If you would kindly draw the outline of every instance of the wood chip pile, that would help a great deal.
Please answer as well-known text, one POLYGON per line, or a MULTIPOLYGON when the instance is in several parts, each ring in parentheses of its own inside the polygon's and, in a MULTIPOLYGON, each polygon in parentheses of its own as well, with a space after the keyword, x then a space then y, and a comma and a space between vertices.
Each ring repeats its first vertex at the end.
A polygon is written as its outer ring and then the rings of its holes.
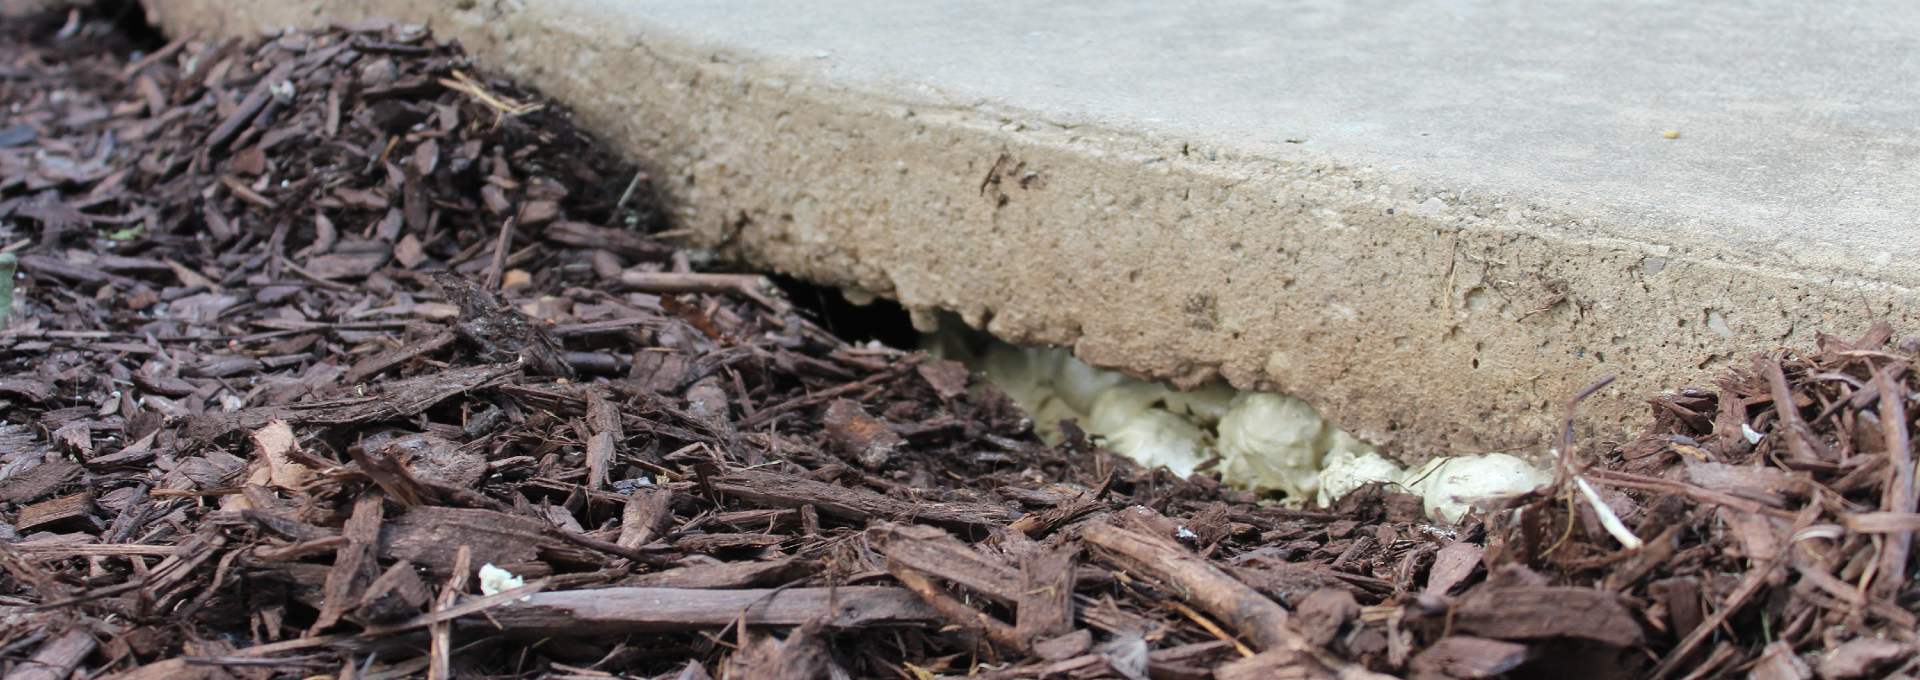
POLYGON ((0 352, 0 660, 6 677, 1132 678, 1917 677, 1913 427, 1920 349, 1885 328, 1754 359, 1710 387, 1653 396, 1646 433, 1626 444, 1544 432, 1538 453, 1565 451, 1556 483, 1447 527, 1424 520, 1418 499, 1375 486, 1322 511, 1284 507, 1216 483, 1139 469, 1079 436, 1049 448, 1005 397, 952 362, 841 340, 762 276, 708 269, 674 243, 650 177, 606 153, 539 96, 476 70, 455 49, 409 27, 359 26, 238 43, 145 41, 83 11, 0 27, 0 268, 17 267, 0 352))

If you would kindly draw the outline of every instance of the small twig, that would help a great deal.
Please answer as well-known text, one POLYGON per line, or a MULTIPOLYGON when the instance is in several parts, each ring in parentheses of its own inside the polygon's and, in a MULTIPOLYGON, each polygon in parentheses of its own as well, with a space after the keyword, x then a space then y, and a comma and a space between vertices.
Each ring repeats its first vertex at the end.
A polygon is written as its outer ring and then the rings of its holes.
POLYGON ((1796 514, 1756 501, 1681 482, 1623 472, 1592 468, 1585 476, 1594 483, 1606 486, 1684 495, 1698 502, 1727 507, 1738 511, 1763 514, 1784 519, 1793 519, 1796 514))
MULTIPOLYGON (((430 659, 429 680, 446 680, 452 677, 451 670, 451 622, 439 622, 430 625, 430 659)), ((451 575, 436 601, 433 612, 441 612, 450 609, 466 586, 471 570, 471 548, 462 544, 456 552, 451 575)))
MULTIPOLYGON (((1878 413, 1888 457, 1886 487, 1883 493, 1883 507, 1886 512, 1910 514, 1916 511, 1915 472, 1903 392, 1893 378, 1894 368, 1874 372, 1874 383, 1879 395, 1878 413)), ((1890 601, 1909 585, 1905 577, 1912 540, 1912 533, 1898 532, 1887 535, 1883 550, 1879 556, 1881 579, 1874 584, 1875 595, 1890 601)))
POLYGON ((1287 610, 1269 598, 1169 539, 1108 524, 1096 523, 1083 528, 1082 538, 1117 567, 1149 576, 1170 585, 1189 604, 1216 617, 1239 632, 1261 650, 1285 649, 1315 660, 1342 677, 1371 677, 1366 671, 1324 652, 1293 627, 1287 610))
POLYGON ((647 175, 642 171, 636 171, 631 179, 617 200, 613 210, 616 213, 623 209, 642 180, 647 175))
POLYGON ((1785 437, 1793 456, 1804 461, 1821 461, 1807 438, 1807 427, 1793 400, 1793 396, 1779 361, 1763 361, 1763 369, 1770 387, 1770 392, 1779 421, 1778 427, 1785 430, 1785 437))
POLYGON ((1572 494, 1556 494, 1556 497, 1564 499, 1568 516, 1565 527, 1553 543, 1540 554, 1540 558, 1544 559, 1552 555, 1572 537, 1574 528, 1577 523, 1577 511, 1572 494))
POLYGON ((772 287, 766 276, 739 274, 627 271, 623 271, 619 278, 621 285, 635 291, 659 294, 680 294, 695 293, 734 294, 746 297, 775 312, 784 312, 785 308, 766 295, 772 287))
POLYGON ((285 82, 292 72, 296 64, 294 60, 288 60, 275 68, 265 77, 259 80, 230 116, 224 120, 210 133, 205 142, 206 148, 212 151, 220 151, 250 125, 254 119, 264 110, 273 98, 273 86, 278 83, 285 82))
POLYGON ((1627 548, 1636 549, 1644 544, 1623 526, 1588 483, 1574 469, 1573 453, 1575 444, 1574 426, 1577 409, 1582 402, 1615 381, 1617 376, 1607 375, 1574 394, 1565 405, 1557 439, 1557 447, 1552 451, 1555 461, 1555 474, 1554 487, 1559 495, 1565 495, 1568 515, 1566 528, 1555 542, 1541 556, 1547 556, 1558 550, 1571 535, 1578 518, 1575 493, 1583 494, 1599 516, 1603 525, 1627 548))
POLYGON ((1244 657, 1255 657, 1255 652, 1211 620, 1183 603, 1175 601, 1169 601, 1169 606, 1188 618, 1221 641, 1230 644, 1244 657))
POLYGON ((801 407, 826 401, 842 395, 867 388, 904 375, 911 363, 903 362, 892 369, 871 375, 863 379, 792 399, 785 402, 764 408, 742 421, 738 426, 742 429, 749 429, 759 426, 775 416, 801 407))
POLYGON ((445 87, 471 96, 490 108, 494 109, 498 115, 518 117, 545 109, 543 104, 521 102, 510 97, 494 93, 462 71, 454 70, 452 78, 441 78, 437 81, 445 87))
POLYGON ((505 263, 508 250, 511 244, 513 228, 519 217, 517 209, 515 214, 503 222, 496 238, 484 288, 490 290, 499 290, 503 281, 505 263))
POLYGON ((1026 654, 1029 649, 1013 627, 985 613, 968 606, 956 599, 924 573, 890 560, 887 569, 903 586, 912 591, 937 612, 953 623, 1005 650, 1026 654))
POLYGON ((265 209, 272 210, 277 209, 278 205, 275 201, 253 190, 233 176, 222 176, 219 181, 226 188, 238 198, 246 202, 265 209))
POLYGON ((354 288, 350 286, 322 278, 308 270, 294 263, 283 255, 277 255, 277 259, 281 262, 282 266, 304 279, 323 288, 340 292, 353 292, 354 288))
POLYGON ((539 593, 549 585, 550 579, 543 579, 523 586, 468 600, 447 609, 424 614, 393 624, 372 626, 362 632, 321 635, 265 644, 236 650, 230 655, 242 657, 260 657, 356 641, 373 641, 396 634, 428 627, 436 623, 449 622, 539 593))
POLYGON ((121 72, 122 79, 129 80, 145 69, 176 54, 191 41, 197 38, 197 33, 179 37, 168 43, 159 49, 126 66, 121 72))
POLYGON ((1644 546, 1644 542, 1635 535, 1600 497, 1584 477, 1577 475, 1572 478, 1578 489, 1593 509, 1604 529, 1627 550, 1638 550, 1644 546))
POLYGON ((630 548, 611 542, 601 540, 566 530, 556 526, 550 526, 544 533, 555 538, 595 551, 631 560, 636 563, 658 566, 673 564, 676 560, 668 556, 644 553, 640 548, 630 548))
POLYGON ((1614 382, 1617 376, 1610 375, 1602 378, 1584 388, 1572 396, 1565 405, 1558 435, 1558 450, 1555 482, 1557 487, 1565 484, 1573 475, 1574 420, 1578 406, 1585 400, 1614 382))

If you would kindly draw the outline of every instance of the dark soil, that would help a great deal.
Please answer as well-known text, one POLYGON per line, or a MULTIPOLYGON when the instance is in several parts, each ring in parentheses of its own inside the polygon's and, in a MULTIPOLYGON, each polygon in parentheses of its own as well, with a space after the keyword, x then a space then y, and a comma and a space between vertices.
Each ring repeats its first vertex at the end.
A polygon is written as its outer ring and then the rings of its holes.
POLYGON ((0 27, 0 247, 20 270, 0 348, 0 655, 8 678, 738 677, 1361 678, 1373 673, 1420 677, 1915 677, 1915 491, 1911 440, 1920 353, 1884 328, 1804 352, 1760 356, 1713 387, 1654 396, 1646 434, 1617 448, 1566 433, 1560 481, 1448 528, 1423 521, 1418 500, 1374 487, 1324 511, 1287 510, 1198 479, 1140 470, 1081 439, 1048 448, 1007 400, 956 364, 842 340, 759 275, 696 271, 672 241, 647 176, 610 155, 537 96, 476 71, 452 48, 406 28, 369 26, 244 43, 145 43, 103 18, 79 14, 0 27), (483 564, 523 577, 525 585, 483 595, 483 564), (1600 502, 1645 546, 1628 549, 1601 524, 1600 502))

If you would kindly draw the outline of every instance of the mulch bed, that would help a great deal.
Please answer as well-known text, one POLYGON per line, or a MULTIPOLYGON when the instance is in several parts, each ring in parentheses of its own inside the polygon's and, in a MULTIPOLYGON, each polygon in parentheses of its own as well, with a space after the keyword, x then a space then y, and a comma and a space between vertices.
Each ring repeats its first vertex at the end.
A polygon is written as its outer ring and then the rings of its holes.
POLYGON ((1203 476, 1185 482, 1135 467, 1077 437, 1056 448, 1039 443, 1017 410, 954 363, 837 340, 757 275, 698 271, 673 243, 647 176, 604 152, 537 96, 473 70, 455 49, 405 27, 364 26, 242 43, 173 42, 138 52, 106 23, 78 14, 0 28, 0 247, 16 261, 18 306, 0 341, 0 660, 8 678, 117 677, 1213 678, 1510 677, 1915 677, 1914 530, 1919 529, 1910 438, 1919 352, 1883 327, 1806 352, 1763 356, 1713 386, 1655 396, 1646 434, 1620 446, 1565 434, 1558 483, 1449 528, 1422 521, 1418 499, 1373 487, 1321 512, 1265 504, 1203 476), (484 595, 477 573, 489 563, 525 580, 484 595))

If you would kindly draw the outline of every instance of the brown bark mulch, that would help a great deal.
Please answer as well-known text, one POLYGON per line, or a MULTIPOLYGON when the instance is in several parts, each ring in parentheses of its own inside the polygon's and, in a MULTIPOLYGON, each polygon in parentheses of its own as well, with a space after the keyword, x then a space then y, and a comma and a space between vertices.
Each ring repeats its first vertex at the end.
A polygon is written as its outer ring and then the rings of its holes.
POLYGON ((674 242, 648 175, 606 153, 540 97, 472 68, 456 49, 408 27, 364 26, 231 43, 140 44, 83 12, 0 27, 0 268, 18 268, 0 350, 0 661, 6 678, 446 677, 1069 678, 1916 677, 1915 488, 1912 438, 1920 349, 1885 328, 1757 358, 1712 386, 1653 396, 1646 433, 1621 446, 1564 433, 1558 482, 1449 527, 1424 522, 1418 499, 1372 487, 1326 510, 1286 509, 1219 485, 1141 470, 1081 439, 1046 447, 1005 398, 951 362, 839 340, 759 275, 700 269, 674 242), (497 568, 524 580, 484 595, 481 575, 497 568))

